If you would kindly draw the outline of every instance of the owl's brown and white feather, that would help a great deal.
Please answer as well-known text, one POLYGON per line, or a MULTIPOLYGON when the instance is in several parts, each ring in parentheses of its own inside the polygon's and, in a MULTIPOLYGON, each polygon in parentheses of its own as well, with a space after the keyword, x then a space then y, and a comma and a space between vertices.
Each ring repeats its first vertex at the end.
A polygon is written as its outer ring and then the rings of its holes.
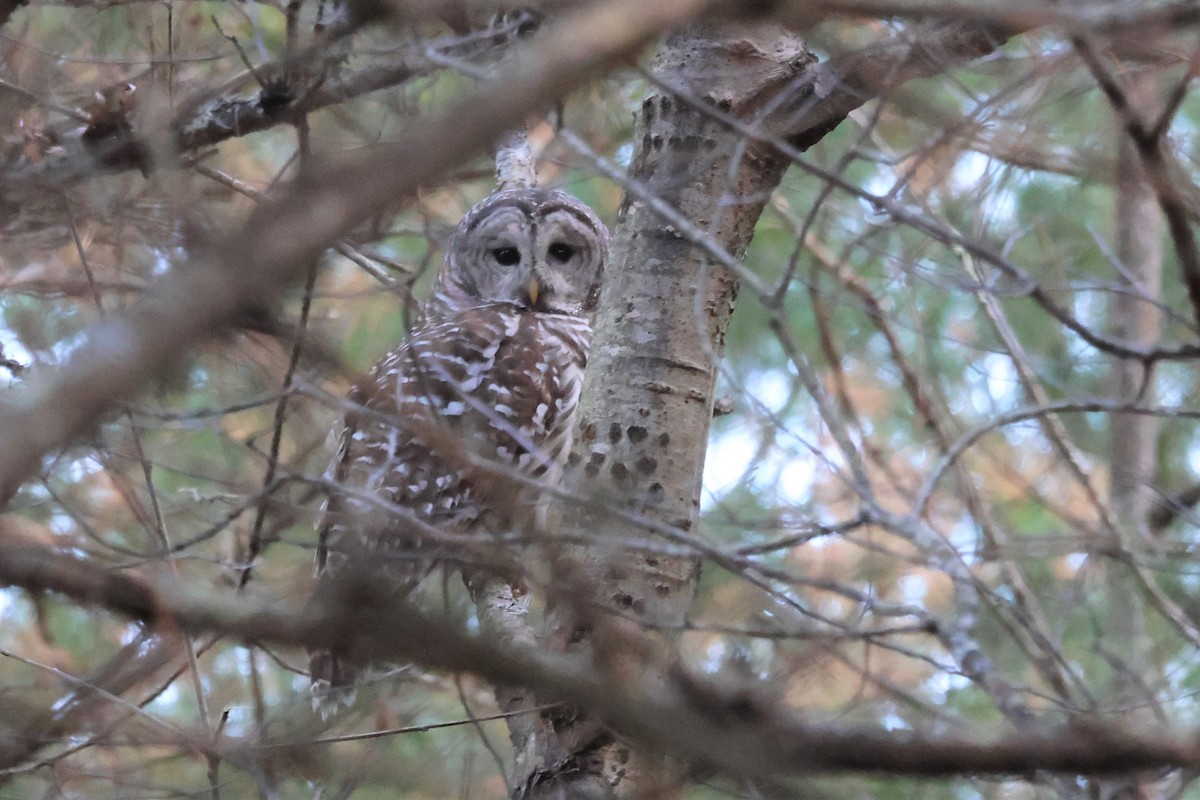
MULTIPOLYGON (((568 454, 591 334, 588 316, 595 304, 607 246, 607 231, 591 211, 568 195, 552 190, 526 189, 496 193, 468 212, 453 237, 421 324, 353 387, 338 452, 328 472, 330 492, 317 559, 323 580, 336 580, 341 566, 358 555, 402 597, 438 563, 469 564, 480 550, 463 546, 464 534, 485 541, 487 535, 530 526, 541 499, 536 485, 503 477, 515 470, 548 486, 557 481, 568 454)), ((353 682, 356 667, 338 652, 313 652, 310 669, 316 703, 353 682)))

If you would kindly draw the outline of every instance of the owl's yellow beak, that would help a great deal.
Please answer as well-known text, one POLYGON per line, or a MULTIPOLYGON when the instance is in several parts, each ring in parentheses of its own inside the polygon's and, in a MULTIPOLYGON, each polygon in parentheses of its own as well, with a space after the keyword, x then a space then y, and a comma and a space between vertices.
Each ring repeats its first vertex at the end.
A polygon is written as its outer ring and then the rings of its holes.
POLYGON ((540 279, 536 275, 532 275, 530 280, 528 292, 531 305, 537 306, 539 295, 542 290, 540 279))

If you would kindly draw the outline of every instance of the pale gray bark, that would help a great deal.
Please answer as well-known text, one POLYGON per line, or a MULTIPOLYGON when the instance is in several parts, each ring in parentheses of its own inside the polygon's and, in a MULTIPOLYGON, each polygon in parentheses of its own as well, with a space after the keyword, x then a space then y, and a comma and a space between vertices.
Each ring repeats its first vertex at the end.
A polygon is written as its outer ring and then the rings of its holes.
MULTIPOLYGON (((1136 146, 1122 125, 1118 129, 1118 151, 1115 175, 1115 248, 1121 274, 1118 279, 1121 290, 1114 294, 1109 321, 1114 337, 1151 348, 1159 339, 1164 224, 1157 195, 1148 180, 1136 146)), ((1148 517, 1153 502, 1152 483, 1155 474, 1159 417, 1116 412, 1111 421, 1109 501, 1121 540, 1117 545, 1135 559, 1149 541, 1148 517)), ((1132 678, 1148 658, 1151 645, 1145 627, 1145 609, 1139 577, 1126 563, 1105 563, 1109 584, 1106 609, 1114 636, 1110 651, 1124 662, 1128 671, 1114 675, 1110 704, 1143 709, 1138 715, 1151 724, 1154 715, 1144 704, 1146 688, 1132 678)), ((1112 396, 1128 402, 1153 402, 1152 374, 1144 363, 1128 359, 1116 359, 1110 375, 1112 396)), ((1147 119, 1156 112, 1157 71, 1135 69, 1125 85, 1132 108, 1147 119)), ((1152 800, 1170 795, 1147 775, 1136 775, 1103 783, 1112 797, 1134 800, 1152 800)))
MULTIPOLYGON (((1122 129, 1119 133, 1119 152, 1116 165, 1116 254, 1123 273, 1118 280, 1124 290, 1114 295, 1110 323, 1115 337, 1149 347, 1159 341, 1161 322, 1160 311, 1164 228, 1157 198, 1146 178, 1133 143, 1122 129)), ((1114 414, 1112 425, 1111 456, 1111 501, 1116 516, 1123 529, 1131 534, 1145 533, 1151 503, 1159 420, 1149 415, 1114 414)), ((1111 378, 1113 396, 1128 401, 1153 402, 1154 398, 1145 365, 1128 358, 1114 362, 1111 378)), ((1155 72, 1144 73, 1130 83, 1135 103, 1148 97, 1153 98, 1156 86, 1155 72)))

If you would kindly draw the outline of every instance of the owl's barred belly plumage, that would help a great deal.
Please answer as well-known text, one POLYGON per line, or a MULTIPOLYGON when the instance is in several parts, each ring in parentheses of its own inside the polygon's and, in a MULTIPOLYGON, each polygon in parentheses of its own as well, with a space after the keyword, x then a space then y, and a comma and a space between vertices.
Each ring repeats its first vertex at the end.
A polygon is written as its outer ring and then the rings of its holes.
MULTIPOLYGON (((416 330, 353 388, 339 452, 327 476, 332 485, 354 490, 335 494, 328 504, 320 557, 323 567, 340 551, 360 547, 389 551, 398 563, 383 566, 398 577, 411 567, 417 581, 423 574, 421 522, 447 533, 460 533, 479 526, 496 529, 527 521, 519 513, 537 491, 523 482, 502 479, 515 466, 522 476, 553 484, 557 479, 568 454, 575 410, 582 386, 590 328, 583 318, 523 311, 505 303, 470 309, 416 330), (480 496, 478 485, 498 482, 505 483, 506 510, 495 496, 480 496), (360 541, 343 541, 348 532, 360 541)), ((424 549, 445 550, 434 543, 424 544, 424 549)))
MULTIPOLYGON (((318 552, 321 591, 356 563, 400 597, 415 586, 439 562, 470 573, 508 567, 492 537, 508 533, 535 533, 545 487, 558 482, 568 456, 590 339, 588 315, 596 305, 609 234, 594 212, 570 196, 554 190, 526 188, 498 192, 477 205, 463 218, 451 240, 422 324, 353 387, 338 452, 326 477, 328 493, 318 552)), ((325 714, 331 689, 353 683, 356 669, 340 652, 315 651, 309 662, 315 701, 325 714)))
MULTIPOLYGON (((360 553, 403 596, 439 562, 486 569, 486 546, 472 552, 455 542, 457 535, 470 534, 485 543, 489 535, 529 531, 540 496, 537 485, 555 485, 569 453, 575 413, 581 391, 591 330, 585 318, 530 312, 505 303, 468 310, 418 329, 354 386, 338 453, 326 477, 332 491, 325 510, 318 561, 322 574, 334 579, 342 563, 360 553)), ((354 670, 327 653, 317 653, 311 663, 317 693, 353 682, 354 670)))

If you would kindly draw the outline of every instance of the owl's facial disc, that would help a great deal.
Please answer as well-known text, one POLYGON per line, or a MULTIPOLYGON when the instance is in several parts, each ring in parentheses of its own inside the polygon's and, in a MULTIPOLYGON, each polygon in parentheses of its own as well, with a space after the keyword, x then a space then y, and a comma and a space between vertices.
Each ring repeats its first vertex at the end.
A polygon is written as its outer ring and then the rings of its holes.
POLYGON ((451 244, 446 263, 439 277, 438 301, 450 306, 466 302, 503 302, 539 312, 578 315, 591 309, 596 298, 608 240, 607 232, 593 213, 568 195, 552 190, 528 189, 498 193, 479 204, 464 218, 451 244))

